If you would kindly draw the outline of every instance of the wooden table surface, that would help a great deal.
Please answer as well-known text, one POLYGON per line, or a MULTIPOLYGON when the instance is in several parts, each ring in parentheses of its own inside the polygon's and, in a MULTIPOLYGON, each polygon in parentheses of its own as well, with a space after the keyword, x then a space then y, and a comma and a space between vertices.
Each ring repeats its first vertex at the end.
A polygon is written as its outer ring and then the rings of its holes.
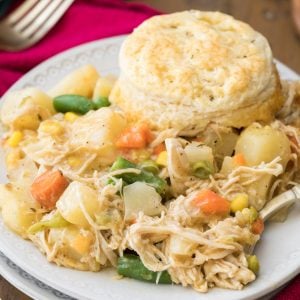
MULTIPOLYGON (((145 3, 165 12, 171 12, 189 9, 210 10, 214 11, 216 10, 230 14, 236 18, 244 21, 248 23, 258 31, 265 35, 271 44, 273 51, 275 57, 299 73, 300 73, 300 39, 297 35, 292 22, 291 15, 290 0, 139 0, 135 2, 145 3)), ((11 285, 4 279, 0 276, 0 300, 28 300, 31 299, 19 291, 11 285)))
POLYGON ((249 24, 258 31, 262 33, 269 41, 273 50, 274 57, 275 57, 296 71, 300 74, 300 38, 297 34, 291 16, 291 1, 287 0, 138 0, 133 2, 138 2, 147 4, 165 12, 171 12, 192 9, 219 11, 232 15, 232 16, 249 24))

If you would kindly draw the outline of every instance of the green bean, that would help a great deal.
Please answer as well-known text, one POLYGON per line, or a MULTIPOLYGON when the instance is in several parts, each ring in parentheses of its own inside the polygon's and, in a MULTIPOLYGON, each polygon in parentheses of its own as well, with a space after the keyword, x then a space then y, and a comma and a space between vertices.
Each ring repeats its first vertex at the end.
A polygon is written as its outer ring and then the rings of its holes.
POLYGON ((113 164, 110 170, 113 171, 122 169, 131 168, 137 168, 137 165, 129 161, 122 157, 118 157, 114 163, 113 164))
POLYGON ((89 111, 93 109, 94 109, 94 105, 92 101, 91 101, 85 97, 77 95, 62 95, 55 97, 53 100, 53 104, 56 111, 64 113, 67 112, 73 112, 81 114, 85 114, 89 111))
POLYGON ((201 179, 208 179, 211 174, 213 173, 213 169, 211 165, 208 161, 203 161, 205 160, 201 161, 200 161, 194 164, 192 168, 193 170, 194 176, 195 176, 201 179))
POLYGON ((155 283, 167 284, 171 284, 172 282, 171 278, 168 272, 164 271, 159 274, 159 272, 154 272, 149 270, 145 267, 140 259, 137 255, 128 254, 121 257, 118 260, 117 270, 120 275, 138 280, 143 281, 155 283))
POLYGON ((108 99, 107 97, 100 97, 95 100, 93 100, 94 109, 98 109, 103 107, 107 107, 111 105, 111 104, 108 99))
POLYGON ((122 178, 127 184, 131 184, 137 181, 144 182, 145 182, 154 187, 159 194, 164 194, 166 190, 167 184, 165 180, 147 171, 143 170, 142 170, 135 164, 121 157, 119 157, 114 163, 111 168, 111 172, 112 171, 129 168, 133 168, 141 170, 142 171, 138 174, 132 173, 124 173, 119 175, 113 176, 117 178, 122 178))
POLYGON ((48 220, 40 221, 34 224, 29 227, 28 232, 30 234, 34 234, 47 228, 61 228, 70 225, 70 223, 63 218, 59 212, 56 212, 52 217, 52 218, 48 220))

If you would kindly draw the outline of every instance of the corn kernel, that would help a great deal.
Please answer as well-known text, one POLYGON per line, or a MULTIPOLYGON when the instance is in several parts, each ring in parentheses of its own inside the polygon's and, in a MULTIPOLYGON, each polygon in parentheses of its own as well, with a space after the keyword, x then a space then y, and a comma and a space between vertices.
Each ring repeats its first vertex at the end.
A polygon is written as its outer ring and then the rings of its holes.
POLYGON ((81 235, 83 234, 78 234, 75 238, 71 243, 71 247, 77 252, 82 255, 86 254, 88 252, 91 245, 92 240, 91 236, 87 235, 88 236, 81 235))
POLYGON ((81 162, 81 160, 77 157, 73 156, 69 156, 67 160, 69 165, 72 167, 76 167, 80 166, 81 162))
POLYGON ((162 151, 158 156, 156 160, 156 163, 161 166, 165 166, 166 168, 167 164, 167 151, 162 151))
POLYGON ((14 131, 7 141, 7 144, 11 147, 17 147, 21 141, 23 137, 23 133, 20 131, 14 131))
POLYGON ((72 112, 67 112, 66 114, 65 112, 64 119, 67 121, 73 123, 79 116, 76 114, 72 112))
POLYGON ((230 206, 231 210, 231 212, 236 213, 237 211, 241 211, 249 206, 249 198, 247 194, 238 194, 231 202, 230 206))
POLYGON ((19 117, 14 123, 14 127, 20 129, 24 129, 35 130, 39 127, 40 121, 39 116, 30 114, 31 115, 24 115, 19 117))
POLYGON ((46 120, 40 124, 39 131, 41 131, 48 134, 53 135, 57 135, 62 134, 64 130, 60 123, 56 122, 58 121, 50 120, 46 120))
POLYGON ((22 152, 18 150, 10 152, 9 152, 6 157, 6 164, 8 168, 12 168, 16 166, 19 160, 21 160, 23 157, 22 152))

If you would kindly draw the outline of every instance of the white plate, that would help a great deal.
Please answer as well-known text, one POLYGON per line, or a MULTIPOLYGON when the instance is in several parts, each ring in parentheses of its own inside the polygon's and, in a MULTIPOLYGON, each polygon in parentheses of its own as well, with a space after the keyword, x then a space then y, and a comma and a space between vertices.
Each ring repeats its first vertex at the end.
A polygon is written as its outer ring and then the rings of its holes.
POLYGON ((13 285, 25 293, 32 298, 38 300, 77 300, 71 297, 56 290, 46 285, 42 282, 38 280, 20 268, 10 260, 0 251, 0 274, 8 281, 13 285))
MULTIPOLYGON (((60 292, 45 284, 32 276, 20 268, 14 263, 10 260, 0 251, 0 274, 8 281, 13 285, 35 300, 76 300, 76 299, 60 292)), ((269 300, 279 292, 284 286, 259 299, 260 300, 269 300)))
MULTIPOLYGON (((0 250, 11 260, 25 271, 46 284, 66 294, 79 299, 95 299, 132 300, 136 299, 151 300, 164 300, 168 298, 175 300, 183 299, 188 300, 197 299, 216 300, 214 299, 231 300, 256 299, 276 289, 300 272, 300 236, 298 232, 300 225, 300 204, 298 203, 294 208, 286 222, 282 224, 271 224, 267 226, 265 233, 261 242, 256 248, 256 252, 261 262, 261 272, 257 280, 242 291, 236 291, 213 289, 207 294, 199 294, 191 289, 178 286, 156 285, 144 283, 128 279, 118 280, 114 279, 115 270, 108 270, 97 273, 77 271, 59 267, 46 261, 45 257, 29 242, 23 240, 5 228, 0 219, 0 250)), ((102 74, 113 73, 118 74, 117 58, 119 49, 124 37, 117 37, 90 43, 67 51, 48 60, 31 71, 15 84, 11 89, 18 89, 28 86, 36 86, 47 90, 68 73, 79 66, 89 63, 95 65, 102 74)), ((281 63, 277 63, 281 76, 287 79, 298 79, 299 76, 281 63)), ((0 165, 0 181, 6 181, 4 167, 0 165)))

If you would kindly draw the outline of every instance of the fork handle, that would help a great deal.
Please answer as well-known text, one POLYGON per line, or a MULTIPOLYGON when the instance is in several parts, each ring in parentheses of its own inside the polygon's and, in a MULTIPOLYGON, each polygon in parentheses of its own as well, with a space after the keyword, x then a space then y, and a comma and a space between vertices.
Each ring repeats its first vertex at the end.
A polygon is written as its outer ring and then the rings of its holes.
POLYGON ((293 204, 296 200, 300 200, 300 186, 298 185, 287 191, 281 194, 269 201, 266 205, 260 212, 260 216, 264 221, 266 220, 277 212, 281 209, 289 205, 293 204))

